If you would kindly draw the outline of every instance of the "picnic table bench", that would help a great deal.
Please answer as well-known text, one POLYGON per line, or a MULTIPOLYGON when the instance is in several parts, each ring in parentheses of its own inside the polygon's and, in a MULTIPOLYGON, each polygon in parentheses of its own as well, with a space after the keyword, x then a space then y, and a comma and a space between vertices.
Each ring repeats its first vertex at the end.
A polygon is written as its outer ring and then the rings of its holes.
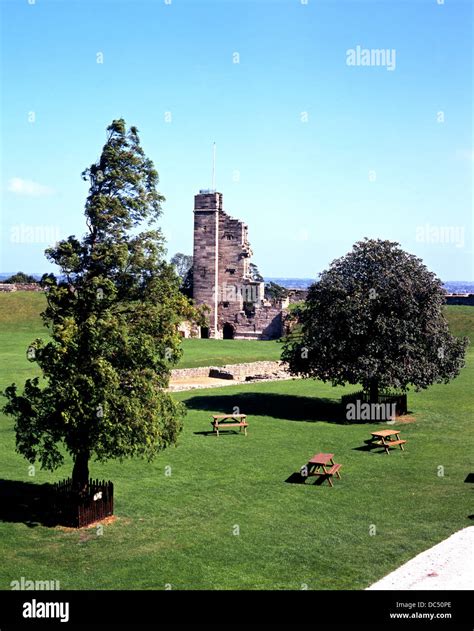
POLYGON ((213 415, 212 418, 211 424, 213 427, 213 432, 216 432, 219 437, 219 429, 226 429, 230 427, 239 427, 239 432, 241 432, 243 427, 245 436, 247 435, 247 429, 248 425, 245 414, 232 414, 228 415, 213 415))
POLYGON ((333 462, 334 454, 328 453, 320 453, 314 455, 300 470, 301 474, 304 478, 311 476, 323 476, 332 488, 333 486, 331 478, 335 475, 341 480, 341 477, 339 471, 343 465, 333 462), (326 468, 329 464, 330 468, 326 468))
POLYGON ((399 438, 399 430, 391 429, 383 429, 371 432, 372 438, 366 441, 370 447, 373 446, 380 446, 384 448, 386 453, 390 454, 389 448, 399 446, 402 451, 404 451, 403 445, 408 441, 399 438), (389 437, 395 435, 395 439, 390 439, 389 437))

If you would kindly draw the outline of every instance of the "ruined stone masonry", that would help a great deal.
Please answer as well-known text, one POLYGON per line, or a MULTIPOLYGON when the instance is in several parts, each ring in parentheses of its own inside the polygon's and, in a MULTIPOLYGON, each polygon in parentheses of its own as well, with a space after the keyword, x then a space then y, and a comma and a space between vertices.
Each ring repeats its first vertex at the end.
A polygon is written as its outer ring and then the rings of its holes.
POLYGON ((296 378, 289 373, 287 364, 281 361, 261 361, 248 363, 227 365, 218 367, 204 367, 181 369, 172 369, 171 378, 168 390, 174 392, 213 387, 221 387, 225 385, 231 385, 237 383, 251 383, 257 381, 268 381, 287 380, 296 378))
POLYGON ((0 292, 14 292, 19 290, 24 291, 34 291, 38 292, 40 291, 44 291, 40 284, 38 283, 18 284, 0 283, 0 292))
POLYGON ((286 312, 287 302, 269 302, 264 300, 264 283, 253 279, 250 273, 249 266, 252 252, 248 239, 248 228, 245 223, 228 215, 223 209, 223 194, 215 191, 202 190, 195 196, 194 213, 194 279, 193 298, 197 305, 204 304, 210 308, 209 327, 201 327, 200 336, 205 337, 232 339, 277 339, 283 334, 283 323, 286 312))

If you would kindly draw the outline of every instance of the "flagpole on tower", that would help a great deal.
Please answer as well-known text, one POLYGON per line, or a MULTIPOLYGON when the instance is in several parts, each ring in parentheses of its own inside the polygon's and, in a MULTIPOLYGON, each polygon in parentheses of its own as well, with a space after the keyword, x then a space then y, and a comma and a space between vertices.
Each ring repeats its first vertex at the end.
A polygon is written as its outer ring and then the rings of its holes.
POLYGON ((214 141, 213 146, 213 157, 212 176, 212 189, 213 193, 216 189, 215 188, 215 174, 216 154, 216 144, 214 141))

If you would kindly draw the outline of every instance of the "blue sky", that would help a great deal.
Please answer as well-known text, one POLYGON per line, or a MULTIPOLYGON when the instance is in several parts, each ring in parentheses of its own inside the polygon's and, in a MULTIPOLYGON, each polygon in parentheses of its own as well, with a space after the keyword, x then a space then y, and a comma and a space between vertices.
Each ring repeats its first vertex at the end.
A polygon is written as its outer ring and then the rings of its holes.
POLYGON ((248 222, 255 261, 265 276, 314 277, 364 236, 392 239, 424 260, 443 280, 474 280, 472 257, 472 6, 470 0, 363 0, 183 0, 3 0, 0 4, 2 45, 0 271, 50 272, 43 250, 53 241, 85 232, 83 209, 88 187, 79 174, 100 155, 107 125, 116 117, 138 127, 144 149, 160 173, 160 191, 167 197, 161 222, 170 253, 192 253, 193 195, 211 185, 212 143, 217 142, 216 188, 223 193, 225 211, 248 222), (384 65, 349 65, 351 50, 377 51, 372 61, 389 51, 384 65))

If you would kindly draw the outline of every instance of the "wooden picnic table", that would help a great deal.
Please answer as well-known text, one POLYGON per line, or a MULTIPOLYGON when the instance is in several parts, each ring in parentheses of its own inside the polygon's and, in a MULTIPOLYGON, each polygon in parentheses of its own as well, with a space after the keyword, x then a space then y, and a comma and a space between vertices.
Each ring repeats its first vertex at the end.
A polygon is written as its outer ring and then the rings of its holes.
POLYGON ((372 438, 368 440, 369 446, 379 446, 384 448, 386 453, 389 454, 390 453, 389 449, 398 445, 403 452, 403 445, 408 441, 404 440, 401 440, 399 434, 401 430, 395 429, 382 429, 371 432, 372 438), (395 436, 394 440, 389 439, 390 436, 395 436))
POLYGON ((339 469, 341 468, 341 464, 334 463, 334 454, 330 453, 317 453, 308 461, 307 465, 304 465, 300 470, 303 477, 314 476, 323 476, 327 479, 330 486, 333 486, 331 478, 335 474, 340 479, 339 469))
POLYGON ((239 427, 239 432, 241 432, 244 427, 244 433, 247 437, 247 430, 248 424, 246 420, 247 416, 244 414, 231 414, 227 415, 213 415, 211 423, 213 427, 213 432, 216 432, 219 437, 219 429, 225 429, 231 427, 239 427))

